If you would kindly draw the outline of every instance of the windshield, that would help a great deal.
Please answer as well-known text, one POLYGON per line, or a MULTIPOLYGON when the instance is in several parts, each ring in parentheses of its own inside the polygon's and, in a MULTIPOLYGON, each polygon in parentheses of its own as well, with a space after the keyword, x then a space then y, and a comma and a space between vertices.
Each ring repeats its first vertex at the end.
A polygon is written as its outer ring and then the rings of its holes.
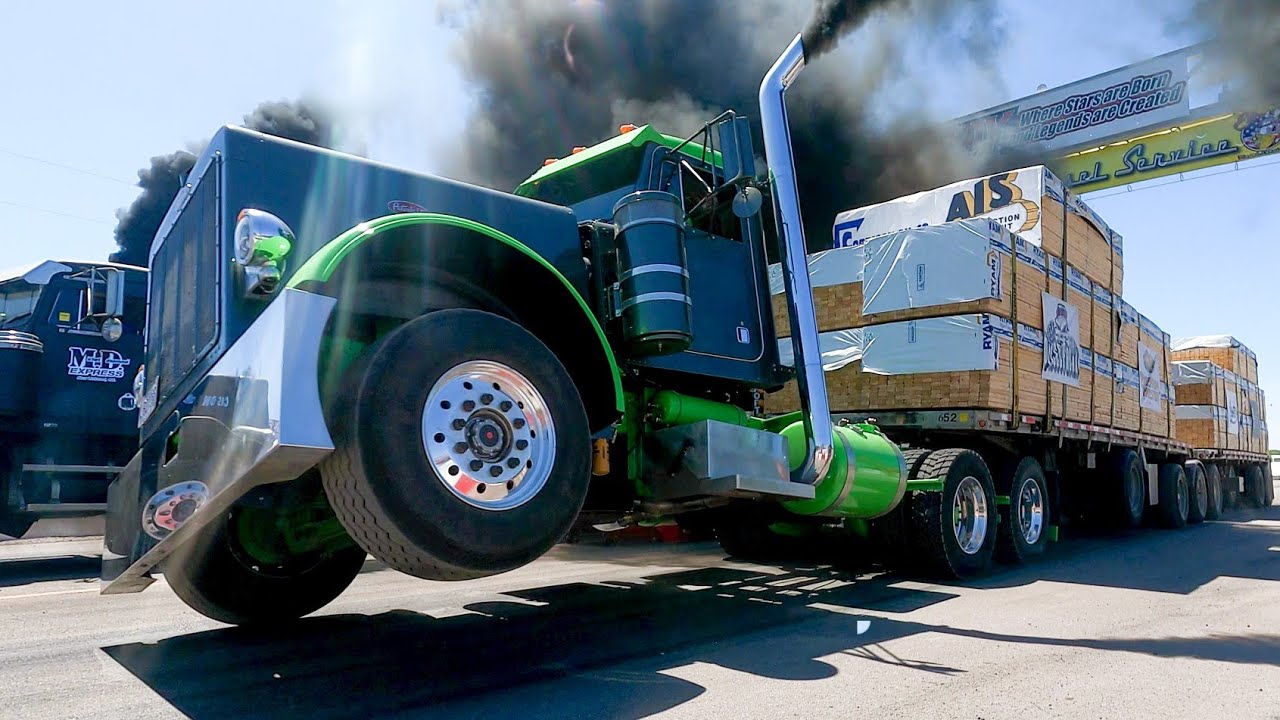
POLYGON ((12 328, 22 323, 33 311, 38 301, 42 286, 34 286, 24 282, 14 282, 8 287, 0 287, 0 328, 12 328))

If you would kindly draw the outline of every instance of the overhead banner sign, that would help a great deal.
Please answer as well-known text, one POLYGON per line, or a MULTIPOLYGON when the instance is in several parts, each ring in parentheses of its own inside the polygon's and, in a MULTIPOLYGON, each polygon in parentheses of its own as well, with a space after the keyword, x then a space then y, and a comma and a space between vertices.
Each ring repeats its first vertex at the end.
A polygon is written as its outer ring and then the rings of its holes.
POLYGON ((1044 152, 1060 152, 1117 137, 1130 136, 1143 129, 1166 127, 1189 113, 1188 81, 1190 60, 1198 53, 1198 48, 1187 48, 985 110, 959 119, 961 136, 968 147, 990 142, 1005 148, 1032 147, 1044 152))
POLYGON ((1078 192, 1090 192, 1280 152, 1280 106, 1260 112, 1244 112, 1217 118, 1185 128, 1174 129, 1129 142, 1109 146, 1064 158, 1056 163, 1056 169, 1061 171, 1068 185, 1078 192))

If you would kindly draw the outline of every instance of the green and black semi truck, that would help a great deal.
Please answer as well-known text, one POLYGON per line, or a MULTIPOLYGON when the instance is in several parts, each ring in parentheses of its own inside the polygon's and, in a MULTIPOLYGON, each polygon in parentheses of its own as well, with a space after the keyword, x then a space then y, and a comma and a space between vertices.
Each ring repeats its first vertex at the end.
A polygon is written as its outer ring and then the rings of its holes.
POLYGON ((19 538, 40 518, 97 516, 105 512, 108 484, 139 448, 131 380, 142 355, 147 272, 142 268, 105 262, 49 261, 7 271, 0 285, 0 534, 19 538))
POLYGON ((1081 487, 1141 519, 1150 498, 1184 522, 1187 515, 1186 447, 976 433, 947 427, 917 432, 905 452, 874 422, 833 420, 827 406, 783 94, 805 63, 803 40, 797 36, 761 83, 759 108, 769 173, 759 178, 748 120, 727 111, 690 139, 673 138, 645 125, 546 165, 509 195, 230 127, 220 130, 198 161, 153 241, 145 361, 135 379, 142 447, 111 487, 103 563, 104 593, 137 592, 158 572, 191 608, 228 623, 272 622, 313 612, 343 592, 370 553, 393 569, 429 580, 460 580, 500 573, 534 561, 580 523, 614 527, 691 516, 712 520, 724 548, 746 558, 862 530, 889 539, 934 571, 959 576, 983 571, 1001 542, 1015 558, 1036 554, 1049 537, 1055 500, 1081 487), (770 304, 765 251, 774 242, 781 258, 793 334, 794 368, 780 363, 770 304), (802 410, 767 418, 759 399, 797 377, 802 410))

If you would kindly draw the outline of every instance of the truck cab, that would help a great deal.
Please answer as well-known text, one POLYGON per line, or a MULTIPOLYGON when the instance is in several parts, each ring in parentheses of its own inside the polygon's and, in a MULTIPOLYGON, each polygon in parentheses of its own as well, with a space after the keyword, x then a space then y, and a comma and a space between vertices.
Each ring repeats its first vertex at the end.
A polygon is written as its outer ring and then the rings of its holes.
POLYGON ((136 404, 131 388, 134 374, 141 359, 147 274, 143 268, 104 262, 71 262, 50 260, 5 273, 0 283, 0 533, 19 537, 39 518, 89 515, 104 512, 107 485, 137 447, 136 404))

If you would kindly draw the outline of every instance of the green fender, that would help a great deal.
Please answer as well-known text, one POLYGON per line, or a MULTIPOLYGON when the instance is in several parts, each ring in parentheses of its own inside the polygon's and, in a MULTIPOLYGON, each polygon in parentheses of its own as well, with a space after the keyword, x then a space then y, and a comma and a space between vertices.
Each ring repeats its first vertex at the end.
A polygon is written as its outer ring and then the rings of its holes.
POLYGON ((498 230, 470 219, 438 213, 399 213, 378 218, 362 223, 346 231, 322 247, 303 263, 285 285, 294 289, 307 282, 326 282, 341 264, 344 258, 366 242, 387 231, 416 225, 438 225, 455 227, 474 232, 503 244, 527 256, 556 278, 574 300, 594 330, 598 343, 608 362, 613 386, 615 407, 620 414, 625 409, 620 370, 616 358, 601 326, 586 302, 567 279, 543 257, 516 239, 498 230))

